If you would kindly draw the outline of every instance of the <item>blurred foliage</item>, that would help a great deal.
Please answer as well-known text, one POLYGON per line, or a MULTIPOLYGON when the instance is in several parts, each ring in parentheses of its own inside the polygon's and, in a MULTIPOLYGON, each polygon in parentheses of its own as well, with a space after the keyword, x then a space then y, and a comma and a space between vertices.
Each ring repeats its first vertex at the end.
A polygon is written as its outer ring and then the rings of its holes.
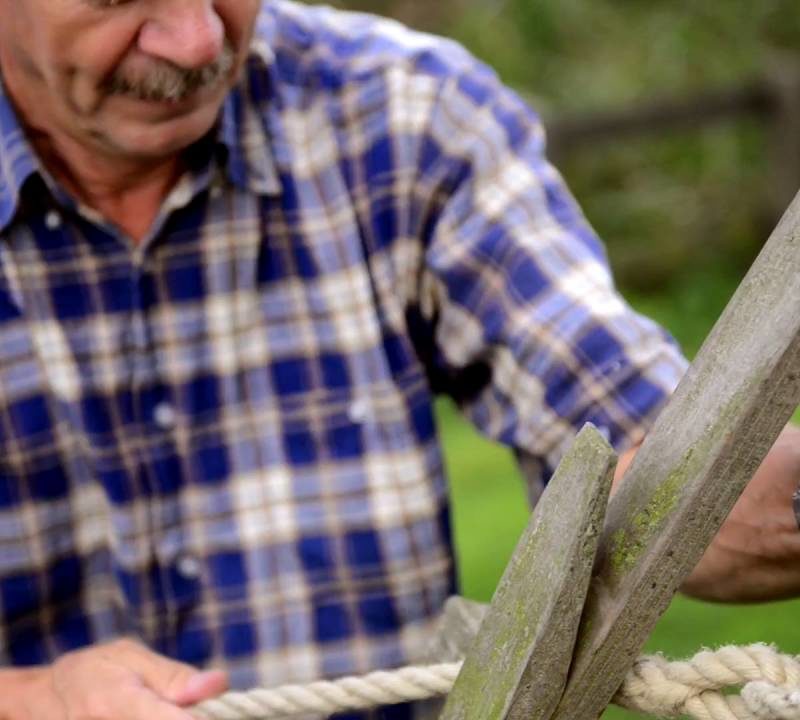
MULTIPOLYGON (((497 70, 503 79, 531 101, 546 121, 641 103, 653 97, 683 97, 758 80, 774 70, 775 63, 797 62, 777 53, 800 49, 800 4, 786 0, 714 0, 704 3, 658 0, 436 0, 340 0, 338 6, 392 16, 415 27, 455 37, 497 70)), ((588 217, 606 243, 621 288, 635 307, 671 330, 690 357, 694 355, 776 220, 770 124, 756 119, 744 119, 647 137, 620 138, 574 148, 556 160, 588 217)), ((454 500, 454 521, 463 593, 488 601, 527 518, 525 496, 510 452, 480 439, 447 401, 438 406, 454 500)), ((761 641, 778 643, 785 652, 800 652, 799 600, 762 606, 717 606, 677 597, 651 637, 647 648, 683 658, 703 646, 761 641)), ((639 716, 611 707, 603 720, 633 720, 639 716)))
MULTIPOLYGON (((498 71, 501 77, 531 101, 546 120, 635 104, 656 97, 681 97, 731 87, 763 77, 774 64, 787 61, 775 51, 791 52, 800 47, 800 4, 786 0, 720 0, 704 3, 658 0, 538 0, 338 0, 338 6, 392 16, 413 26, 456 38, 498 71)), ((621 288, 641 292, 669 289, 680 275, 721 271, 737 278, 749 264, 777 218, 771 197, 770 136, 768 124, 750 118, 651 137, 624 137, 575 148, 558 158, 558 164, 589 218, 607 244, 621 288)))

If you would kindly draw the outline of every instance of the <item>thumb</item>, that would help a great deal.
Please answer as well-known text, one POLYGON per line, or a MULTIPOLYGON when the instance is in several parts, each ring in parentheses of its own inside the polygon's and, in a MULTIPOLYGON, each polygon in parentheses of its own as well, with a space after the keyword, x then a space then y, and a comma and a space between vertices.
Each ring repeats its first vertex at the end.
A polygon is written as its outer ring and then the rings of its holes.
POLYGON ((161 656, 137 643, 125 643, 120 647, 125 652, 120 662, 138 674, 148 687, 164 700, 180 706, 188 706, 219 695, 227 689, 228 685, 227 675, 223 671, 215 670, 202 672, 189 665, 161 656))
POLYGON ((179 706, 189 706, 217 696, 226 691, 228 687, 228 679, 226 673, 220 670, 212 670, 203 672, 194 672, 181 682, 173 682, 166 696, 168 700, 179 706))

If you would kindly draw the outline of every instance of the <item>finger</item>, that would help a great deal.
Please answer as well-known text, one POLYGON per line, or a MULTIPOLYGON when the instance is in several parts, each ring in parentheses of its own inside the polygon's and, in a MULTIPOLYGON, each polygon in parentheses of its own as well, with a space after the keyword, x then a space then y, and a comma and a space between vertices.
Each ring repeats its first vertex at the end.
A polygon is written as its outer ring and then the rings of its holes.
POLYGON ((132 685, 119 688, 113 692, 115 700, 113 708, 108 708, 108 712, 101 717, 113 718, 113 720, 196 720, 188 711, 160 697, 153 691, 142 685, 132 685))
POLYGON ((115 649, 115 660, 135 674, 151 690, 163 699, 176 704, 191 704, 180 700, 186 695, 193 697, 199 694, 206 700, 206 692, 212 692, 221 686, 225 688, 227 681, 220 681, 216 674, 209 678, 203 678, 205 674, 191 666, 157 654, 138 642, 127 640, 123 640, 115 649))
POLYGON ((204 672, 199 672, 190 677, 183 687, 165 696, 170 701, 181 706, 193 705, 220 695, 228 689, 228 678, 226 673, 220 670, 212 670, 204 672))

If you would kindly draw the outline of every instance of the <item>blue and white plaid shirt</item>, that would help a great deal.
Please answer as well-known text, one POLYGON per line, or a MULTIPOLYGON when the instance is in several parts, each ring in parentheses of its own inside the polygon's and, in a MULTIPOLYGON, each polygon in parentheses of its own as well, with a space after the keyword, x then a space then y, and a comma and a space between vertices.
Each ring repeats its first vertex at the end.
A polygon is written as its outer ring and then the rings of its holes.
POLYGON ((0 664, 42 664, 69 650, 124 634, 136 636, 158 651, 193 664, 228 668, 235 686, 270 685, 398 665, 418 655, 432 619, 454 587, 447 491, 432 407, 434 393, 449 392, 483 432, 534 459, 545 479, 579 426, 592 420, 620 447, 638 441, 684 370, 684 360, 659 328, 634 314, 614 291, 602 247, 543 154, 544 134, 533 113, 489 71, 452 43, 408 31, 390 22, 277 0, 265 2, 245 75, 224 105, 218 129, 187 156, 187 173, 171 193, 147 239, 138 246, 55 184, 29 147, 11 104, 0 88, 0 664))

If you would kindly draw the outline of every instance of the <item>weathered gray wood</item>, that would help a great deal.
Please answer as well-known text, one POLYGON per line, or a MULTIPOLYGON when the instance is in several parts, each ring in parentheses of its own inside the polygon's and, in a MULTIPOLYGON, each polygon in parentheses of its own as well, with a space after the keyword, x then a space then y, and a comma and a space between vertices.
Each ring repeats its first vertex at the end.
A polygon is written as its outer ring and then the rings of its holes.
POLYGON ((605 512, 616 456, 608 444, 592 426, 585 426, 562 461, 537 507, 504 573, 487 614, 441 715, 441 720, 497 720, 520 717, 530 720, 543 720, 549 716, 562 694, 573 651, 578 623, 584 603, 605 512))
MULTIPOLYGON (((447 601, 437 624, 436 630, 427 647, 422 659, 424 663, 435 664, 445 662, 456 662, 464 659, 477 634, 488 608, 488 604, 481 603, 458 596, 452 596, 447 601)), ((438 720, 444 707, 445 699, 435 698, 414 704, 414 720, 438 720)))
POLYGON ((457 596, 452 596, 447 601, 437 626, 435 636, 431 639, 425 654, 425 661, 429 663, 436 663, 453 662, 463 660, 473 642, 484 619, 489 605, 457 596))
POLYGON ((640 450, 619 492, 612 499, 576 648, 575 660, 566 691, 552 720, 594 719, 604 710, 677 587, 694 567, 800 400, 800 195, 797 196, 718 322, 674 396, 640 450))

